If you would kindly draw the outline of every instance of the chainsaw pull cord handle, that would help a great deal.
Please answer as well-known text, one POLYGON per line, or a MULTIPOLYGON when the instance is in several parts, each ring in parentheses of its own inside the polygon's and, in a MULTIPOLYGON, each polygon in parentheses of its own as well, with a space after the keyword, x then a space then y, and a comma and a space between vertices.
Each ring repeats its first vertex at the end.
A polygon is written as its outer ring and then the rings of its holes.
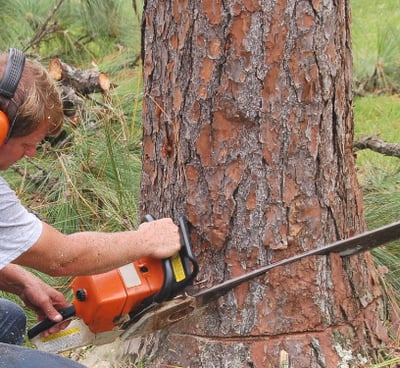
POLYGON ((55 322, 47 318, 39 322, 29 329, 27 333, 29 339, 31 339, 42 333, 52 327, 75 316, 76 313, 74 305, 73 306, 72 304, 68 306, 59 311, 63 318, 61 322, 55 322))

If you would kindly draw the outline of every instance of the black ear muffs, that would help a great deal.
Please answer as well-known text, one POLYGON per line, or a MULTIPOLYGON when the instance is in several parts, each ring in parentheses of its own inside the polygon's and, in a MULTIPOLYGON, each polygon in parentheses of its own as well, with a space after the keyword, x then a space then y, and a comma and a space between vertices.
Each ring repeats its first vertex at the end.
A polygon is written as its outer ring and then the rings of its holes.
MULTIPOLYGON (((0 95, 5 97, 11 100, 13 104, 17 106, 13 99, 14 95, 19 83, 24 68, 25 62, 25 57, 22 51, 12 48, 9 51, 9 56, 6 67, 0 82, 0 95)), ((0 110, 0 146, 7 142, 10 137, 17 115, 17 111, 15 111, 14 117, 10 127, 9 120, 7 116, 4 112, 0 110)))

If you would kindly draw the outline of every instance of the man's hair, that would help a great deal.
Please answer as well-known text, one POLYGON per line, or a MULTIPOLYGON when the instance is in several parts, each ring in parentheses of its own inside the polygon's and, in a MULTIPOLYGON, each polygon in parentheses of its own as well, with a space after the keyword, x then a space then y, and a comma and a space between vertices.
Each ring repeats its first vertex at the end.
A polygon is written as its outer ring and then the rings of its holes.
MULTIPOLYGON (((13 98, 9 99, 0 95, 0 110, 4 111, 11 123, 15 119, 15 123, 10 137, 21 137, 29 135, 37 129, 43 123, 50 123, 48 136, 56 136, 61 130, 64 118, 62 102, 59 92, 54 81, 43 66, 37 62, 26 59, 24 68, 17 89, 13 98)), ((0 53, 0 79, 3 74, 9 57, 9 53, 0 53)))

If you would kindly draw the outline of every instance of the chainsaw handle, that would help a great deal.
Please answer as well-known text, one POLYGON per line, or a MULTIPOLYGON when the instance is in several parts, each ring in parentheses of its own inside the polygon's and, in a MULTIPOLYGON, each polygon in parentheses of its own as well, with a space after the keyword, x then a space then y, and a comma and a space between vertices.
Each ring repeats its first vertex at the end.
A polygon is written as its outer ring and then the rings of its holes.
POLYGON ((164 278, 163 288, 154 296, 154 301, 159 303, 170 299, 191 283, 197 274, 199 269, 197 261, 193 253, 189 236, 186 219, 182 217, 179 220, 179 226, 181 237, 181 248, 178 255, 175 257, 171 257, 163 260, 164 278), (178 281, 174 271, 174 265, 176 261, 183 267, 185 277, 178 281))
POLYGON ((197 260, 193 252, 191 242, 189 237, 189 233, 186 218, 182 217, 179 220, 179 225, 183 243, 182 248, 179 252, 185 264, 184 265, 188 273, 188 276, 185 281, 186 285, 192 282, 195 277, 196 277, 199 270, 199 266, 198 265, 197 260))
MULTIPOLYGON (((178 254, 174 257, 167 258, 162 260, 164 275, 164 280, 162 289, 152 297, 152 300, 156 302, 161 302, 169 299, 176 295, 181 290, 191 283, 196 276, 199 270, 199 267, 195 256, 193 253, 188 230, 186 218, 182 217, 179 220, 179 227, 181 238, 181 248, 178 254), (180 262, 183 268, 184 276, 182 280, 177 281, 174 271, 174 261, 180 262)), ((154 216, 147 214, 144 219, 149 222, 154 220, 154 216)))
POLYGON ((58 322, 53 321, 48 318, 46 318, 43 320, 39 322, 29 329, 27 333, 29 339, 31 339, 43 332, 56 325, 75 316, 76 313, 74 305, 72 305, 72 304, 68 306, 59 311, 63 318, 62 321, 58 322))

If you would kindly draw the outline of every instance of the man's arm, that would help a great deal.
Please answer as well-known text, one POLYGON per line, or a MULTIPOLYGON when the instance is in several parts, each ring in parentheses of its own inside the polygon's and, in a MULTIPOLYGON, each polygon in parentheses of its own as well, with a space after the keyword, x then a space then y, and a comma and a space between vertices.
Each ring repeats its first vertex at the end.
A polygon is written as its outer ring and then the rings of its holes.
MULTIPOLYGON (((10 264, 0 270, 0 289, 17 295, 21 298, 26 305, 37 313, 39 319, 47 317, 56 322, 62 321, 62 316, 57 311, 67 306, 68 304, 64 296, 59 292, 45 283, 40 279, 20 266, 14 264, 10 264)), ((55 332, 63 326, 59 326, 50 332, 55 332)))
POLYGON ((43 229, 40 238, 32 247, 17 258, 14 263, 24 266, 28 266, 53 276, 70 276, 102 273, 129 263, 137 259, 147 256, 157 258, 166 258, 176 253, 180 247, 179 228, 168 218, 163 219, 141 224, 137 231, 129 231, 114 233, 88 232, 82 232, 69 235, 64 235, 49 225, 43 223, 43 229))

